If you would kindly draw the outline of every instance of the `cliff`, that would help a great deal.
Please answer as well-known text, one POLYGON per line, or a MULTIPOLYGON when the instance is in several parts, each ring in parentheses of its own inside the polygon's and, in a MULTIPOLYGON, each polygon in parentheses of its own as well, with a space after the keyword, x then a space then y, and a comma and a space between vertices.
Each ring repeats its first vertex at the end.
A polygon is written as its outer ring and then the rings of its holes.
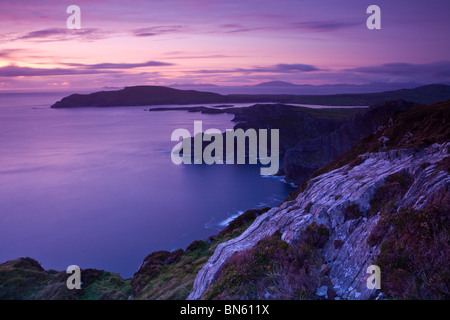
MULTIPOLYGON (((450 274, 448 270, 450 255, 449 235, 450 229, 450 100, 432 105, 412 107, 402 102, 405 111, 394 113, 370 134, 314 173, 297 191, 277 207, 246 211, 218 235, 205 240, 195 241, 185 250, 154 252, 147 257, 131 280, 123 280, 117 275, 102 270, 86 269, 82 272, 83 290, 74 292, 68 291, 65 286, 66 272, 43 269, 34 259, 22 258, 0 264, 0 299, 146 299, 401 299, 450 299, 450 274), (381 290, 368 289, 366 283, 368 276, 366 270, 369 265, 378 265, 381 271, 381 290)), ((384 106, 389 113, 389 105, 384 106)))
POLYGON ((449 154, 450 150, 450 101, 436 105, 415 108, 391 118, 372 135, 359 143, 320 174, 309 180, 294 198, 258 217, 246 231, 236 238, 220 244, 197 276, 188 299, 214 298, 251 299, 303 298, 366 299, 385 297, 408 299, 450 298, 448 268, 450 256, 450 248, 448 240, 450 204, 449 154), (380 266, 382 276, 381 291, 367 289, 367 267, 373 264, 380 266))
MULTIPOLYGON (((159 108, 149 109, 150 112, 180 110, 213 114, 225 113, 234 115, 233 121, 235 130, 240 128, 244 130, 251 129, 279 129, 279 156, 282 166, 279 174, 285 176, 286 181, 301 185, 312 173, 344 152, 349 150, 359 139, 372 133, 380 125, 393 114, 413 108, 419 104, 400 100, 380 103, 367 109, 360 109, 352 108, 348 109, 338 108, 314 109, 290 105, 278 104, 256 104, 250 107, 221 109, 201 106, 197 107, 159 108)), ((203 142, 203 149, 207 146, 209 142, 203 142)))
POLYGON ((225 113, 234 115, 233 122, 237 122, 233 129, 279 129, 279 156, 282 162, 282 167, 279 173, 285 176, 286 181, 301 185, 311 174, 343 153, 347 151, 360 139, 371 134, 387 119, 398 112, 405 111, 417 106, 418 104, 401 100, 380 103, 367 109, 316 109, 280 104, 258 104, 244 108, 218 109, 201 107, 195 108, 177 108, 191 112, 214 113, 225 113))
POLYGON ((293 182, 297 185, 301 185, 312 173, 344 152, 348 151, 358 140, 374 132, 389 117, 399 112, 408 110, 418 105, 418 104, 401 100, 380 103, 367 109, 312 109, 278 104, 270 105, 255 105, 251 107, 225 110, 224 112, 235 114, 233 121, 238 123, 233 128, 251 129, 263 129, 280 128, 280 159, 283 159, 283 167, 280 173, 286 176, 287 182, 293 182))
POLYGON ((342 125, 334 131, 320 135, 307 139, 298 139, 296 145, 286 151, 284 155, 284 164, 283 172, 288 182, 293 182, 300 185, 315 171, 334 159, 339 155, 347 151, 359 140, 364 137, 371 134, 387 119, 399 112, 408 110, 418 105, 415 103, 407 102, 403 100, 397 100, 374 105, 368 109, 356 114, 353 118, 342 125))

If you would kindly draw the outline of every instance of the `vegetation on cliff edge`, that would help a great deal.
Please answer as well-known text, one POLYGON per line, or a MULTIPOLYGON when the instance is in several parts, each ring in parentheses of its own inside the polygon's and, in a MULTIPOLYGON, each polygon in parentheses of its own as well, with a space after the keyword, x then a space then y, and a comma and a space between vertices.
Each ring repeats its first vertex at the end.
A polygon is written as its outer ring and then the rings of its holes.
POLYGON ((215 280, 203 295, 204 299, 237 299, 241 300, 270 299, 313 299, 318 297, 314 294, 318 287, 326 281, 318 270, 323 263, 323 257, 318 251, 329 238, 329 230, 324 226, 313 222, 305 228, 299 241, 292 245, 280 239, 282 234, 278 231, 271 235, 264 238, 251 248, 234 254, 222 266, 215 280))

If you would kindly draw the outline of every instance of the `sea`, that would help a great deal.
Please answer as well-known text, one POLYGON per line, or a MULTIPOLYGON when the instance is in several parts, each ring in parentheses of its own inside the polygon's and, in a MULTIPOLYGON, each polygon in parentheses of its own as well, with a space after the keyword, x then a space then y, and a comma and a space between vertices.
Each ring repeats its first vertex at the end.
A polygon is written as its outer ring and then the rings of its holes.
POLYGON ((233 128, 232 115, 191 113, 184 111, 147 112, 150 107, 130 107, 51 109, 52 104, 68 94, 63 92, 43 93, 20 93, 0 93, 0 263, 21 257, 30 257, 38 261, 44 269, 64 270, 72 264, 83 268, 95 268, 117 273, 126 278, 132 277, 146 256, 154 251, 184 249, 193 241, 215 235, 237 216, 247 210, 279 205, 295 187, 284 181, 283 177, 261 176, 258 165, 174 165, 169 154, 176 143, 171 141, 171 134, 175 129, 184 128, 192 132, 194 121, 203 121, 203 130, 214 128, 224 131, 233 128))

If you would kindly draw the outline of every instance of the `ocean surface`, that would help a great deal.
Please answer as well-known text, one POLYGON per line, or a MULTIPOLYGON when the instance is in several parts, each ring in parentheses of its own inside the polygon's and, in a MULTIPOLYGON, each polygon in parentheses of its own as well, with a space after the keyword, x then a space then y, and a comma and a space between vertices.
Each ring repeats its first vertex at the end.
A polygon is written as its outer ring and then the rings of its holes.
POLYGON ((83 268, 97 268, 119 273, 125 278, 132 277, 144 258, 153 251, 183 249, 193 241, 216 234, 235 217, 246 210, 279 204, 293 188, 278 177, 261 177, 257 165, 173 165, 169 153, 176 143, 170 141, 172 131, 178 128, 185 128, 192 132, 194 120, 203 120, 203 130, 214 128, 222 130, 233 128, 232 115, 206 115, 181 111, 145 112, 146 107, 84 108, 76 109, 50 109, 50 105, 59 100, 68 93, 47 94, 0 94, 0 263, 21 257, 31 257, 40 262, 45 269, 65 270, 72 263, 83 268))

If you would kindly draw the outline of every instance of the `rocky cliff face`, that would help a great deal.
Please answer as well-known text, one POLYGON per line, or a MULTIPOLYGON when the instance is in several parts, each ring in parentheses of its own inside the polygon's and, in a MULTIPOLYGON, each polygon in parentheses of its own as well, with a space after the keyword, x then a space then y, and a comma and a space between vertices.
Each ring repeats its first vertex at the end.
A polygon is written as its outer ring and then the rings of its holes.
POLYGON ((395 173, 408 174, 413 180, 404 197, 396 204, 397 210, 406 207, 411 207, 417 210, 423 209, 440 189, 450 190, 450 175, 445 170, 441 170, 437 164, 450 154, 450 143, 434 145, 418 152, 409 149, 367 154, 361 157, 365 161, 358 166, 352 168, 348 165, 310 180, 306 189, 295 200, 283 203, 280 207, 273 208, 258 218, 241 236, 219 245, 215 252, 203 269, 198 274, 194 284, 194 288, 188 299, 199 299, 207 288, 214 280, 217 273, 226 260, 235 253, 252 247, 267 235, 271 235, 280 230, 284 241, 290 244, 295 243, 309 224, 313 221, 326 226, 330 231, 330 237, 321 252, 329 269, 329 279, 332 285, 328 290, 333 290, 337 296, 343 299, 366 299, 374 297, 376 291, 367 289, 366 284, 368 276, 366 272, 368 266, 372 264, 380 250, 380 245, 370 246, 367 240, 377 224, 381 213, 369 217, 367 213, 371 207, 371 202, 378 188, 384 185, 387 179, 395 173), (429 164, 425 169, 421 168, 425 162, 429 164), (349 215, 349 211, 357 214, 349 215))
POLYGON ((349 158, 344 165, 333 168, 311 179, 294 200, 288 201, 258 217, 252 225, 239 237, 220 244, 206 264, 196 277, 193 290, 187 299, 201 299, 223 274, 231 258, 237 261, 264 239, 280 231, 282 240, 293 246, 302 239, 306 229, 313 223, 326 227, 329 231, 328 241, 318 249, 324 262, 322 266, 322 277, 316 281, 316 297, 334 297, 338 299, 372 299, 380 296, 380 291, 367 288, 367 267, 373 264, 380 264, 382 277, 386 285, 380 290, 390 296, 397 294, 399 298, 412 297, 449 297, 449 276, 446 270, 450 257, 448 236, 450 199, 449 134, 449 102, 435 106, 416 108, 387 122, 372 136, 353 148, 347 155, 357 154, 357 160, 349 158), (368 150, 376 149, 376 152, 361 152, 361 148, 368 150))
POLYGON ((287 181, 301 185, 308 178, 310 174, 335 158, 342 153, 347 151, 360 139, 372 133, 388 118, 398 112, 405 111, 417 106, 417 104, 401 100, 397 100, 376 105, 360 113, 356 114, 353 119, 342 124, 334 130, 321 134, 319 132, 312 138, 297 137, 297 141, 295 145, 287 150, 284 155, 284 165, 283 169, 287 181))
MULTIPOLYGON (((349 150, 359 139, 370 134, 388 118, 398 112, 405 111, 417 106, 415 103, 398 100, 374 105, 366 110, 362 109, 343 109, 339 108, 327 109, 313 109, 281 104, 257 104, 250 107, 240 108, 218 109, 201 107, 195 108, 176 108, 192 112, 217 113, 226 113, 234 115, 235 129, 241 129, 245 130, 252 129, 279 129, 279 157, 284 164, 279 173, 286 176, 286 181, 301 185, 312 173, 344 152, 349 150)), ((208 144, 204 143, 203 148, 208 144)))
MULTIPOLYGON (((359 139, 372 133, 387 119, 396 113, 408 110, 419 105, 415 103, 398 100, 374 105, 366 110, 362 109, 343 109, 339 108, 327 109, 315 109, 279 104, 257 104, 250 107, 240 108, 217 109, 204 107, 184 108, 175 108, 179 110, 188 110, 189 112, 216 113, 234 114, 235 129, 241 129, 245 130, 252 129, 278 129, 280 134, 279 147, 279 156, 284 165, 279 172, 286 176, 287 181, 300 185, 315 171, 341 154, 349 150, 359 139)), ((151 109, 150 111, 169 110, 165 108, 151 109)), ((204 149, 208 143, 204 143, 204 149)))

